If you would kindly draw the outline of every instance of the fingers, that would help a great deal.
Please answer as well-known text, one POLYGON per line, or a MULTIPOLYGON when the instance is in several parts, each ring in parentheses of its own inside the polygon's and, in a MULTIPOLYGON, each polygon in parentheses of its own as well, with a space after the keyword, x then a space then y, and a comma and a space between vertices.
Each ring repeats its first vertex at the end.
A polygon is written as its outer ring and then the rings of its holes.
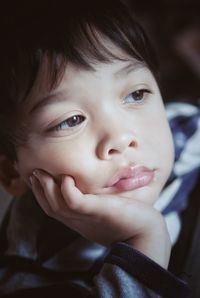
POLYGON ((61 189, 62 194, 65 201, 69 208, 78 214, 78 213, 84 215, 91 215, 95 212, 99 198, 97 196, 90 194, 83 194, 78 188, 75 184, 74 180, 72 177, 68 176, 63 176, 62 180, 61 189))
POLYGON ((59 187, 55 182, 53 178, 45 172, 40 170, 35 170, 33 173, 33 177, 32 189, 35 195, 38 202, 44 211, 50 216, 56 217, 57 213, 58 214, 62 215, 63 210, 64 211, 66 216, 67 209, 66 211, 66 205, 62 197, 62 195, 59 187))
POLYGON ((48 202, 45 197, 44 191, 39 181, 36 177, 32 175, 30 178, 31 186, 32 186, 32 190, 35 196, 36 200, 45 213, 50 216, 51 212, 51 208, 48 202))
POLYGON ((109 217, 114 217, 116 212, 120 209, 126 207, 126 200, 116 196, 108 195, 103 195, 83 194, 77 187, 73 178, 69 176, 63 176, 61 186, 57 185, 52 177, 47 173, 41 170, 35 170, 34 173, 35 178, 34 179, 34 183, 32 183, 32 188, 37 200, 41 207, 48 215, 61 220, 67 219, 79 219, 87 217, 91 217, 100 218, 108 216, 109 217))
POLYGON ((61 219, 60 217, 73 219, 81 215, 90 213, 92 205, 89 201, 91 195, 83 195, 79 189, 75 185, 74 179, 69 176, 63 176, 61 187, 56 184, 52 176, 44 171, 40 170, 35 170, 33 173, 34 181, 32 184, 32 188, 38 202, 44 211, 50 216, 61 219))
POLYGON ((62 177, 61 192, 66 203, 69 207, 70 209, 74 210, 78 210, 82 203, 83 199, 83 195, 79 189, 75 186, 75 183, 73 178, 69 176, 64 176, 62 177))

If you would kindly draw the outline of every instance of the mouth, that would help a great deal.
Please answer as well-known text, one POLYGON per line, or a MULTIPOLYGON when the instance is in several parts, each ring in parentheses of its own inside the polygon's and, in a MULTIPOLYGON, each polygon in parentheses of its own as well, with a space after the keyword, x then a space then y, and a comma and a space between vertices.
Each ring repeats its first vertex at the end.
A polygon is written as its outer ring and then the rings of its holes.
POLYGON ((155 170, 150 169, 144 166, 130 166, 130 167, 119 170, 111 181, 107 186, 108 187, 113 189, 114 191, 121 192, 129 191, 141 188, 146 186, 150 184, 154 178, 155 172, 155 170))

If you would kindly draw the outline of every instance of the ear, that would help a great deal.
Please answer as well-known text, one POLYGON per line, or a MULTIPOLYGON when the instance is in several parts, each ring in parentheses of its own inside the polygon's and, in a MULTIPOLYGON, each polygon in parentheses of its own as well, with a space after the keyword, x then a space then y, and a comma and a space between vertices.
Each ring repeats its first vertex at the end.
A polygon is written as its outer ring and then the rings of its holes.
POLYGON ((10 160, 7 156, 3 155, 0 155, 0 183, 6 191, 10 194, 14 196, 20 196, 25 193, 25 192, 27 189, 27 187, 25 183, 22 179, 19 173, 16 168, 15 163, 14 161, 10 160))

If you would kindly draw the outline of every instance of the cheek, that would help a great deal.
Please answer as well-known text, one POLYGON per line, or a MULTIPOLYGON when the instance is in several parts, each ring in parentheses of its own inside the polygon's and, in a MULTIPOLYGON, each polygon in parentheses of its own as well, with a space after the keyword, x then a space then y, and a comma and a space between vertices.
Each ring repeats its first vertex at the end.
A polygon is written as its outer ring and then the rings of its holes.
POLYGON ((171 172, 174 161, 174 146, 171 132, 167 120, 165 123, 161 124, 156 133, 157 133, 157 147, 155 144, 156 148, 157 156, 158 163, 159 163, 162 170, 162 174, 164 182, 165 183, 169 176, 171 172))
POLYGON ((172 168, 174 159, 174 146, 171 132, 169 126, 164 107, 160 102, 154 107, 154 111, 146 116, 146 119, 148 119, 145 124, 145 130, 143 126, 143 130, 145 133, 145 137, 143 141, 143 146, 145 147, 145 151, 149 157, 149 159, 152 159, 152 163, 154 161, 156 166, 160 169, 161 173, 161 179, 164 183, 166 179, 167 180, 172 168))
POLYGON ((55 144, 56 143, 45 146, 37 146, 36 150, 35 146, 27 148, 24 147, 19 149, 17 153, 18 159, 17 166, 18 170, 24 179, 28 182, 28 178, 32 173, 34 169, 41 169, 47 172, 55 178, 57 182, 61 181, 61 175, 69 175, 73 177, 76 181, 77 185, 82 189, 84 188, 83 185, 87 184, 86 182, 91 180, 91 173, 94 173, 96 164, 91 152, 88 152, 88 148, 77 146, 72 147, 68 145, 59 143, 55 144))

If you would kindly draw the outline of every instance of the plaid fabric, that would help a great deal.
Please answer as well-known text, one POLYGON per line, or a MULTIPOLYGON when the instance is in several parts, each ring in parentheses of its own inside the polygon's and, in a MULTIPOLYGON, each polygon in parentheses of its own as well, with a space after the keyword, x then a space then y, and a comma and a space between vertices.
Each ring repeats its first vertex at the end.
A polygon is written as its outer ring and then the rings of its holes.
POLYGON ((175 163, 166 187, 161 194, 159 200, 156 202, 155 207, 162 212, 165 217, 171 237, 172 243, 175 243, 179 233, 181 226, 179 215, 179 213, 185 209, 189 202, 189 196, 197 181, 200 171, 200 107, 185 103, 169 103, 166 107, 169 122, 173 136, 175 149, 175 163))

